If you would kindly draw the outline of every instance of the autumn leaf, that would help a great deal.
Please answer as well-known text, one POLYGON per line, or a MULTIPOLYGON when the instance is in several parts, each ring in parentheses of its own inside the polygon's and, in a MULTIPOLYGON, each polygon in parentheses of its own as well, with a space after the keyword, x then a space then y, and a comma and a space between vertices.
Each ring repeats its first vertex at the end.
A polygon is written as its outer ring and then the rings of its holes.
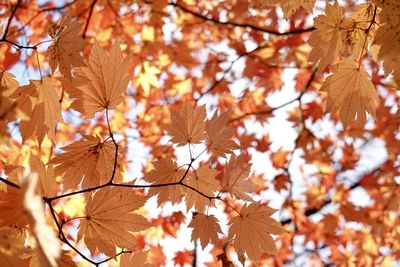
POLYGON ((152 226, 142 215, 131 213, 143 206, 146 201, 146 197, 137 195, 130 188, 116 187, 106 187, 96 191, 89 196, 86 206, 85 218, 81 220, 78 233, 78 240, 83 239, 90 252, 94 255, 97 249, 101 252, 111 257, 115 255, 116 246, 123 248, 132 249, 138 245, 134 236, 130 233, 144 230, 152 226))
POLYGON ((31 252, 25 245, 25 234, 23 228, 9 227, 0 227, 0 261, 2 265, 6 266, 10 266, 25 267, 29 266, 28 263, 19 257, 21 255, 27 254, 31 252))
POLYGON ((22 119, 20 125, 20 131, 24 141, 35 133, 40 145, 43 141, 44 137, 47 135, 51 141, 55 141, 55 130, 57 122, 62 122, 63 120, 61 114, 61 106, 59 100, 60 98, 54 87, 53 80, 45 76, 41 81, 37 80, 31 80, 29 85, 20 87, 18 91, 19 92, 18 107, 27 115, 29 119, 22 119))
MULTIPOLYGON (((60 148, 66 152, 54 157, 50 162, 50 163, 55 165, 55 173, 64 177, 63 183, 64 187, 63 190, 65 191, 69 189, 76 188, 83 179, 82 186, 86 188, 104 184, 110 181, 113 175, 116 150, 115 146, 111 140, 102 142, 99 137, 89 136, 83 136, 82 140, 73 143, 65 147, 60 148)), ((114 177, 116 177, 119 172, 118 163, 117 165, 116 173, 114 177)))
POLYGON ((180 146, 188 144, 197 144, 201 142, 205 137, 204 133, 206 124, 205 121, 206 115, 205 106, 202 106, 194 108, 190 105, 187 99, 181 107, 179 111, 171 110, 171 119, 172 123, 166 127, 167 130, 172 137, 170 141, 180 146))
POLYGON ((135 81, 135 86, 141 86, 143 90, 143 96, 148 97, 150 93, 150 89, 152 85, 158 89, 159 85, 158 79, 156 75, 160 73, 161 72, 158 68, 154 66, 150 66, 149 62, 145 61, 143 64, 138 66, 136 70, 139 73, 137 78, 135 81))
POLYGON ((229 193, 233 196, 239 199, 242 199, 248 201, 252 201, 248 194, 255 192, 256 185, 249 180, 248 178, 250 171, 251 164, 246 161, 243 155, 238 156, 232 155, 230 159, 225 168, 225 173, 223 178, 221 182, 223 190, 229 193))
POLYGON ((6 226, 10 226, 15 225, 21 228, 28 226, 28 221, 24 211, 23 198, 24 196, 22 190, 7 185, 6 191, 0 190, 0 227, 6 226))
MULTIPOLYGON (((152 184, 159 184, 178 183, 183 177, 186 171, 182 168, 178 168, 177 163, 170 159, 161 159, 154 163, 154 169, 149 172, 145 173, 143 180, 152 184)), ((161 188, 154 187, 149 189, 149 195, 156 195, 158 196, 157 200, 159 205, 164 202, 169 201, 173 203, 179 202, 182 198, 182 192, 180 187, 174 186, 169 186, 161 188)))
POLYGON ((58 66, 61 73, 65 78, 71 79, 71 68, 74 67, 83 66, 84 64, 83 60, 79 52, 84 48, 85 44, 83 40, 79 34, 81 24, 76 21, 72 21, 71 15, 67 14, 62 17, 54 24, 49 27, 49 34, 53 41, 49 47, 47 51, 46 56, 48 58, 49 64, 54 73, 58 66))
POLYGON ((149 267, 153 266, 152 264, 148 263, 147 257, 148 255, 148 251, 135 251, 137 252, 129 253, 125 253, 121 256, 120 267, 129 267, 133 266, 142 267, 149 267))
POLYGON ((233 128, 228 127, 229 113, 224 113, 219 116, 215 112, 213 116, 206 124, 207 143, 210 149, 217 157, 220 156, 225 157, 225 153, 226 154, 234 153, 232 152, 240 147, 231 139, 233 135, 233 128))
POLYGON ((21 187, 24 194, 23 202, 30 228, 36 241, 36 253, 39 260, 40 266, 47 267, 57 267, 58 265, 57 260, 59 259, 61 252, 61 244, 52 227, 47 224, 42 197, 36 193, 36 189, 39 179, 38 175, 34 172, 30 172, 27 168, 21 176, 21 187))
POLYGON ((261 5, 272 5, 281 7, 284 13, 286 19, 288 19, 292 16, 293 16, 296 11, 301 7, 302 7, 306 9, 311 13, 315 3, 315 0, 260 0, 261 5))
POLYGON ((354 60, 346 59, 332 67, 333 74, 328 77, 322 85, 320 90, 328 93, 327 110, 332 113, 339 111, 339 117, 345 128, 353 121, 364 125, 366 121, 366 111, 374 117, 375 117, 375 100, 377 99, 377 95, 373 85, 369 79, 366 71, 358 66, 358 65, 354 60))
POLYGON ((314 18, 315 26, 317 30, 313 32, 310 38, 309 43, 313 48, 310 54, 310 60, 314 62, 319 62, 318 69, 322 72, 328 65, 337 63, 342 45, 343 42, 341 32, 341 26, 343 19, 343 8, 336 2, 332 5, 327 3, 325 9, 325 15, 320 15, 314 18))
POLYGON ((52 197, 56 196, 59 187, 56 181, 56 176, 54 172, 54 169, 52 164, 48 164, 47 169, 46 167, 39 157, 36 156, 32 154, 30 156, 29 165, 32 172, 37 173, 39 177, 38 192, 41 195, 45 197, 52 197))
MULTIPOLYGON (((194 173, 192 173, 185 178, 184 183, 193 188, 197 190, 207 196, 212 197, 214 196, 215 192, 220 190, 221 188, 219 181, 214 178, 218 175, 218 171, 211 169, 208 166, 204 165, 197 169, 194 173)), ((205 207, 212 204, 210 200, 201 195, 197 192, 189 188, 184 187, 185 197, 188 211, 193 205, 197 211, 203 212, 205 207)))
POLYGON ((275 220, 270 217, 276 210, 264 205, 257 203, 251 203, 251 204, 243 206, 240 212, 240 215, 233 218, 229 221, 230 226, 228 234, 228 239, 233 239, 233 245, 237 253, 246 253, 248 257, 256 262, 260 259, 262 253, 265 252, 270 254, 277 255, 277 251, 275 243, 270 234, 281 234, 285 232, 284 228, 275 220))
POLYGON ((204 248, 209 244, 216 244, 218 238, 218 234, 222 234, 220 226, 217 219, 214 215, 207 215, 198 213, 194 216, 192 220, 188 226, 189 227, 193 228, 191 237, 193 241, 197 239, 200 239, 201 246, 204 248))
POLYGON ((106 109, 114 109, 122 102, 124 93, 127 88, 129 80, 128 71, 129 57, 123 57, 119 44, 115 42, 109 51, 102 49, 96 41, 91 50, 90 56, 89 60, 85 62, 86 66, 74 68, 73 73, 72 84, 67 80, 62 80, 66 92, 76 99, 72 104, 72 108, 80 112, 87 117, 92 117, 96 112, 100 112, 106 109))
POLYGON ((16 106, 13 100, 11 97, 15 92, 18 88, 19 86, 18 82, 13 74, 8 72, 0 72, 0 121, 3 120, 11 120, 15 119, 15 110, 14 110, 16 106))

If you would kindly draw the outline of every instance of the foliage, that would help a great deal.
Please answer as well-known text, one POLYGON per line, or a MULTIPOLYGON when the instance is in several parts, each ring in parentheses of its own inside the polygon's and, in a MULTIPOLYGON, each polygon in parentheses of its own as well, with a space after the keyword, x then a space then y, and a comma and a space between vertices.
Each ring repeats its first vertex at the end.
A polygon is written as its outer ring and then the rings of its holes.
POLYGON ((235 266, 241 263, 253 266, 311 265, 360 266, 395 266, 400 260, 399 116, 398 111, 400 72, 400 6, 397 0, 371 0, 361 4, 357 1, 267 0, 192 1, 142 0, 40 1, 8 0, 0 2, 2 25, 0 32, 0 172, 0 262, 8 266, 149 266, 178 265, 235 266), (181 241, 180 246, 170 246, 171 241, 181 241))

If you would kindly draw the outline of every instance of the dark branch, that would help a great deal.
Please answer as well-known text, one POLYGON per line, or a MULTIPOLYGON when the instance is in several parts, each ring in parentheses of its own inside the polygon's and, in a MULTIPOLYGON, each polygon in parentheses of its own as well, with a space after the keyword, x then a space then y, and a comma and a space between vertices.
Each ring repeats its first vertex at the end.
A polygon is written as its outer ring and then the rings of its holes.
POLYGON ((253 30, 280 36, 287 35, 299 34, 309 32, 315 30, 315 27, 308 28, 302 29, 298 29, 290 30, 285 32, 281 32, 273 30, 268 29, 251 24, 247 23, 243 23, 228 21, 224 22, 211 17, 204 16, 180 4, 172 2, 170 2, 169 5, 176 7, 187 13, 189 13, 194 16, 203 20, 211 22, 216 24, 228 26, 235 27, 249 28, 253 30))
POLYGON ((82 37, 85 38, 87 30, 89 26, 93 11, 96 4, 97 0, 93 0, 91 4, 89 9, 89 13, 87 18, 84 30, 82 34, 82 37))

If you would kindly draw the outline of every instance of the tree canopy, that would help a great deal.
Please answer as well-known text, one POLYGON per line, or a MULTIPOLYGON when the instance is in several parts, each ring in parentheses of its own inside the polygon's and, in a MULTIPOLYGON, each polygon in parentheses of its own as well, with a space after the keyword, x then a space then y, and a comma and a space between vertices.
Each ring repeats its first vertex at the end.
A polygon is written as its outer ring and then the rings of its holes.
POLYGON ((123 0, 86 0, 50 1, 4 0, 0 5, 0 262, 8 266, 209 266, 396 266, 400 261, 400 133, 399 100, 400 68, 400 5, 397 0, 339 1, 291 0, 123 0))

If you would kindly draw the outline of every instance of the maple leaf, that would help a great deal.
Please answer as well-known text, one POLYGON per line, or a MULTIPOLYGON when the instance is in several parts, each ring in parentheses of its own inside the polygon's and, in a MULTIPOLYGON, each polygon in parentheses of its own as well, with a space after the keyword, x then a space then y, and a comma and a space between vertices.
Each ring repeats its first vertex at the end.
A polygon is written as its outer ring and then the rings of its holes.
MULTIPOLYGON (((83 136, 82 140, 73 143, 65 147, 60 148, 66 152, 55 156, 49 163, 56 165, 55 169, 55 173, 64 177, 63 183, 65 191, 72 188, 76 188, 83 179, 82 187, 86 188, 96 186, 109 182, 113 174, 116 148, 112 141, 108 141, 102 142, 99 137, 89 136, 83 136)), ((119 172, 118 163, 115 178, 119 172)))
POLYGON ((227 126, 229 118, 229 113, 224 113, 219 116, 215 112, 213 116, 209 121, 207 121, 206 125, 207 143, 210 149, 217 157, 220 156, 225 157, 225 154, 233 153, 233 150, 237 149, 240 147, 231 139, 233 135, 233 129, 227 126))
POLYGON ((270 254, 277 255, 277 250, 274 241, 270 235, 271 234, 281 234, 285 232, 284 228, 275 220, 270 217, 276 210, 264 205, 257 203, 252 203, 249 205, 244 205, 240 211, 240 215, 233 218, 229 221, 230 226, 228 234, 228 239, 233 239, 233 245, 238 254, 247 253, 249 258, 257 262, 260 258, 262 252, 266 252, 270 254))
POLYGON ((218 238, 218 234, 222 234, 220 226, 217 219, 214 215, 207 215, 198 213, 194 216, 192 220, 188 226, 189 227, 193 228, 191 237, 193 241, 197 239, 200 239, 201 246, 204 248, 209 244, 216 244, 218 238))
POLYGON ((47 169, 46 167, 39 157, 36 156, 32 154, 31 153, 29 163, 30 169, 34 172, 38 174, 39 178, 39 180, 38 193, 43 196, 48 197, 54 197, 57 193, 58 189, 58 185, 56 181, 56 177, 54 173, 54 169, 52 164, 48 164, 47 169))
MULTIPOLYGON (((175 183, 180 181, 185 174, 185 170, 177 166, 176 162, 171 159, 161 159, 154 163, 154 169, 149 172, 145 173, 143 180, 150 183, 155 184, 162 184, 175 183)), ((159 205, 164 202, 169 201, 176 203, 180 201, 182 197, 182 192, 180 187, 172 186, 169 186, 161 188, 150 188, 149 193, 151 195, 156 195, 158 196, 157 200, 159 205)))
POLYGON ((166 127, 167 130, 172 137, 170 141, 180 146, 188 144, 196 144, 201 142, 205 137, 204 133, 206 124, 205 121, 206 115, 205 106, 202 106, 194 108, 190 105, 187 99, 181 107, 179 111, 171 110, 171 117, 172 123, 166 127))
POLYGON ((223 190, 229 193, 236 198, 251 201, 251 198, 247 195, 255 191, 256 185, 249 180, 248 177, 250 172, 251 164, 246 161, 243 155, 238 156, 232 155, 230 159, 225 168, 225 173, 223 178, 221 182, 223 190))
POLYGON ((320 90, 328 92, 327 110, 332 113, 339 111, 339 117, 345 128, 354 120, 360 124, 364 125, 366 121, 366 112, 370 113, 375 118, 375 104, 374 102, 377 97, 376 92, 372 83, 369 79, 366 71, 358 66, 358 65, 354 60, 346 59, 332 67, 333 74, 328 77, 322 85, 320 90))
POLYGON ((137 251, 133 253, 124 253, 121 257, 120 267, 129 267, 133 266, 142 267, 149 267, 153 266, 153 265, 147 262, 148 251, 137 251))
POLYGON ((25 86, 20 87, 18 91, 19 95, 18 104, 19 108, 28 116, 29 120, 22 118, 20 125, 20 129, 23 140, 25 140, 36 132, 37 139, 40 145, 46 135, 46 133, 50 140, 54 141, 55 135, 55 128, 58 121, 62 122, 60 99, 54 87, 52 78, 44 77, 41 81, 37 80, 30 80, 30 84, 25 86))
POLYGON ((47 224, 42 197, 36 193, 36 189, 39 179, 38 175, 34 172, 30 173, 29 169, 26 169, 22 175, 21 180, 21 187, 24 194, 23 202, 27 218, 29 222, 31 232, 32 232, 37 244, 36 253, 39 260, 40 266, 49 267, 58 267, 57 259, 60 257, 61 251, 61 246, 60 241, 57 237, 52 227, 47 224))
POLYGON ((27 226, 28 222, 27 218, 25 214, 23 203, 23 191, 8 185, 6 187, 6 191, 0 190, 0 227, 7 226, 15 225, 22 228, 27 226))
POLYGON ((75 100, 72 104, 72 108, 80 112, 87 117, 91 117, 97 112, 103 111, 105 109, 114 109, 123 101, 123 94, 127 87, 129 81, 128 68, 130 57, 123 57, 119 44, 115 42, 109 51, 102 49, 96 41, 91 50, 90 58, 86 62, 86 66, 74 68, 72 83, 65 79, 62 80, 65 89, 75 100))
POLYGON ((285 18, 288 19, 292 16, 294 15, 294 14, 300 7, 304 7, 306 9, 311 13, 315 3, 315 0, 263 0, 261 3, 268 5, 272 5, 281 7, 284 13, 285 18))
POLYGON ((85 218, 81 220, 78 233, 78 240, 84 239, 86 245, 93 255, 97 250, 111 257, 115 256, 115 246, 130 249, 136 248, 138 244, 131 232, 136 232, 144 230, 152 226, 142 215, 131 213, 143 206, 146 201, 146 197, 137 195, 130 188, 118 187, 106 187, 96 191, 89 196, 86 206, 85 218))
POLYGON ((14 227, 0 227, 0 246, 1 250, 0 255, 0 261, 3 266, 10 266, 14 267, 15 266, 22 267, 29 266, 28 263, 19 258, 20 255, 25 255, 32 252, 26 248, 25 243, 25 234, 23 229, 14 227))
POLYGON ((145 97, 149 96, 151 86, 157 87, 158 88, 159 86, 158 79, 156 75, 160 73, 161 71, 157 68, 153 66, 150 66, 148 61, 145 61, 142 66, 140 66, 134 71, 139 72, 139 76, 136 78, 135 82, 135 86, 139 86, 139 85, 143 88, 144 94, 145 97))
POLYGON ((12 101, 11 97, 15 92, 18 88, 19 85, 18 82, 13 74, 6 72, 0 72, 0 120, 11 120, 15 119, 15 105, 14 101, 12 101))
MULTIPOLYGON (((207 166, 203 165, 194 172, 196 173, 191 173, 184 181, 184 183, 201 192, 205 195, 210 196, 214 196, 215 192, 221 189, 219 182, 214 178, 218 175, 218 171, 211 169, 207 166)), ((194 206, 197 211, 203 212, 205 207, 212 204, 208 199, 193 190, 189 188, 184 187, 187 208, 189 209, 194 206)))
POLYGON ((79 53, 83 49, 85 44, 83 40, 79 35, 81 24, 77 22, 72 20, 70 15, 68 13, 62 17, 54 24, 49 27, 49 35, 52 37, 53 41, 47 50, 46 57, 53 72, 57 69, 57 65, 60 71, 66 78, 71 79, 71 67, 74 66, 74 67, 83 66, 84 64, 83 60, 79 53))
POLYGON ((310 38, 309 43, 313 48, 310 54, 310 60, 314 62, 319 62, 318 67, 320 71, 324 70, 327 66, 331 64, 336 62, 339 57, 341 47, 343 42, 341 32, 341 27, 343 20, 344 9, 336 2, 332 5, 327 3, 325 9, 325 15, 320 15, 314 18, 314 23, 317 30, 313 32, 310 38))
POLYGON ((381 1, 376 1, 377 3, 382 9, 381 13, 379 15, 380 20, 382 24, 378 29, 375 36, 374 43, 380 46, 379 48, 378 57, 383 61, 383 65, 386 76, 393 72, 394 80, 400 81, 400 73, 399 68, 400 60, 398 54, 400 50, 400 44, 398 40, 398 35, 400 27, 400 22, 398 18, 398 15, 394 16, 393 14, 399 14, 400 8, 397 1, 382 1, 382 3, 378 3, 381 1), (394 36, 396 36, 396 41, 393 40, 394 36))

